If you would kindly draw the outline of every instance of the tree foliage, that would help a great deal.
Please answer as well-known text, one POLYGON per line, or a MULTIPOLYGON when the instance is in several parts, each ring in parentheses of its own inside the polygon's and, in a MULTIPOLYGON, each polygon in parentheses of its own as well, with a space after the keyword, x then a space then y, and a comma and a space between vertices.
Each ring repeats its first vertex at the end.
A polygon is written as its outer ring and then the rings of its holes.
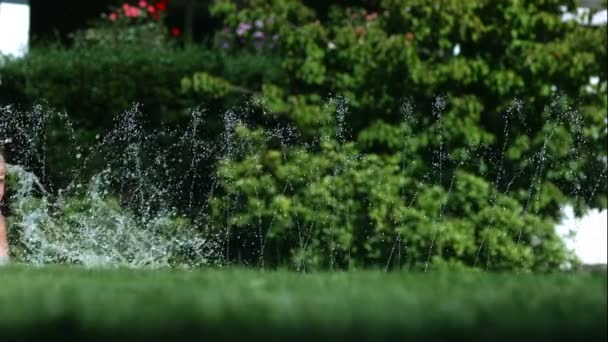
POLYGON ((196 220, 215 232, 225 260, 302 269, 365 267, 426 268, 445 263, 493 269, 550 270, 575 262, 553 229, 563 206, 571 203, 578 213, 607 206, 607 27, 585 25, 562 19, 563 8, 575 10, 575 1, 494 1, 400 0, 329 2, 290 0, 216 0, 209 10, 223 25, 210 44, 210 49, 122 44, 119 49, 97 44, 76 44, 70 48, 51 48, 33 52, 22 61, 8 61, 1 69, 0 101, 31 103, 44 98, 73 118, 76 128, 91 136, 96 128, 111 126, 111 114, 121 113, 133 100, 143 103, 147 126, 189 125, 186 108, 201 105, 206 109, 204 122, 191 139, 208 142, 219 137, 211 166, 190 160, 179 136, 175 176, 197 174, 206 180, 193 200, 191 186, 187 203, 197 203, 204 217, 196 220), (240 103, 243 97, 252 98, 246 105, 225 113, 225 107, 240 103), (199 165, 204 172, 192 172, 192 165, 199 165))
POLYGON ((258 98, 268 108, 294 125, 312 147, 254 144, 248 155, 219 165, 225 195, 216 197, 215 208, 224 221, 221 227, 233 242, 225 247, 238 259, 257 258, 298 266, 343 267, 381 264, 393 261, 395 248, 407 248, 407 257, 399 263, 413 265, 454 260, 465 264, 492 268, 554 268, 568 259, 552 225, 560 218, 560 207, 570 202, 581 214, 588 206, 606 208, 606 26, 594 27, 561 20, 563 1, 461 2, 420 0, 407 2, 386 0, 371 6, 333 6, 325 18, 299 1, 250 2, 217 1, 214 11, 232 25, 271 18, 279 23, 281 64, 288 77, 263 86, 258 98), (346 127, 336 122, 331 110, 325 110, 328 94, 340 94, 348 99, 346 127), (350 131, 348 142, 319 139, 340 131, 350 131), (404 120, 403 104, 410 107, 404 120), (590 85, 592 77, 600 80, 590 85))

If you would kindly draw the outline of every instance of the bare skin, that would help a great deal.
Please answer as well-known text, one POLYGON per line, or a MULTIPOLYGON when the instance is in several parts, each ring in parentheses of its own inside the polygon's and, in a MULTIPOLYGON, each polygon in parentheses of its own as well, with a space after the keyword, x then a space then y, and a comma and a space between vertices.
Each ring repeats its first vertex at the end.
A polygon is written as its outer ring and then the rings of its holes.
MULTIPOLYGON (((6 219, 0 211, 0 262, 4 261, 8 261, 9 256, 8 251, 8 247, 7 228, 6 219)), ((0 202, 2 202, 5 191, 6 165, 1 155, 0 156, 0 202)))

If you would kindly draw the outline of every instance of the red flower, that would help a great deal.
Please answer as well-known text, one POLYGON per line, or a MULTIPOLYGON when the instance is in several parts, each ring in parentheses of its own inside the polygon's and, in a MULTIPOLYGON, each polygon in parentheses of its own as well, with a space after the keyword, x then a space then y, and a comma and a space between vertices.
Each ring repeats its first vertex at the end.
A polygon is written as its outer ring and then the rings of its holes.
POLYGON ((181 35, 181 29, 177 27, 173 27, 171 30, 171 32, 172 36, 177 37, 181 35))
POLYGON ((167 7, 166 1, 162 1, 157 3, 156 2, 156 6, 155 4, 157 10, 160 11, 165 11, 166 9, 166 5, 167 7))

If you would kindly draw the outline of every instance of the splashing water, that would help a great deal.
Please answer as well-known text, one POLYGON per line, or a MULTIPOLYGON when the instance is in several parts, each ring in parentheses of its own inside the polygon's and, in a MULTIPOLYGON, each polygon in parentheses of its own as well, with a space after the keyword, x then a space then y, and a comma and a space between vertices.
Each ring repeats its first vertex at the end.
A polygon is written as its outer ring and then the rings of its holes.
MULTIPOLYGON (((90 266, 115 265, 134 267, 196 266, 212 263, 227 263, 238 257, 230 254, 230 247, 233 243, 232 223, 240 217, 236 209, 243 201, 240 193, 231 193, 224 197, 225 216, 221 227, 209 219, 212 199, 223 187, 241 187, 243 180, 220 178, 215 170, 205 178, 210 166, 239 160, 252 154, 257 164, 248 172, 262 168, 263 161, 255 153, 256 146, 240 138, 239 128, 246 125, 245 115, 238 110, 225 111, 220 119, 224 127, 223 132, 214 138, 205 136, 205 110, 193 110, 185 129, 164 127, 151 132, 147 130, 139 107, 135 106, 118 117, 108 134, 97 136, 94 143, 85 148, 77 142, 75 131, 67 115, 48 111, 38 106, 25 115, 9 107, 0 108, 0 140, 8 139, 20 147, 19 162, 28 166, 9 165, 9 175, 13 180, 11 201, 10 234, 12 251, 18 260, 39 265, 51 263, 77 263, 90 266), (64 176, 73 178, 63 188, 46 190, 43 184, 48 184, 48 125, 60 121, 60 129, 71 144, 71 151, 65 151, 76 160, 74 168, 64 176)), ((440 200, 434 217, 429 218, 433 225, 428 241, 412 242, 402 228, 387 236, 385 269, 406 264, 408 244, 423 243, 427 252, 419 257, 426 271, 435 255, 442 253, 438 246, 452 193, 458 186, 457 173, 485 158, 494 161, 494 170, 480 172, 492 172, 491 186, 497 189, 488 199, 491 209, 505 209, 497 197, 507 194, 520 175, 530 171, 533 176, 521 216, 536 212, 542 185, 540 176, 552 161, 547 159, 547 144, 560 124, 568 123, 576 130, 574 157, 583 148, 581 120, 574 110, 554 114, 556 120, 547 126, 540 149, 522 157, 524 167, 514 172, 505 168, 505 158, 511 138, 510 129, 518 116, 522 121, 522 102, 514 101, 503 117, 503 137, 497 155, 488 155, 484 144, 454 150, 446 136, 449 127, 444 116, 448 99, 439 96, 432 105, 435 148, 429 158, 430 168, 414 182, 411 193, 404 186, 397 202, 407 203, 403 210, 410 210, 418 200, 423 185, 432 184, 445 188, 445 197, 440 200)), ((327 143, 336 154, 345 158, 330 166, 328 174, 312 175, 308 182, 321 184, 326 179, 330 195, 312 209, 315 219, 306 221, 296 214, 290 227, 297 237, 299 252, 304 255, 310 251, 312 231, 323 221, 329 234, 328 253, 329 267, 333 268, 341 252, 350 258, 351 247, 345 252, 337 232, 345 231, 352 235, 358 228, 352 225, 350 206, 342 210, 341 203, 349 200, 339 187, 340 178, 364 158, 359 154, 345 154, 350 139, 347 128, 348 104, 345 99, 335 99, 330 102, 335 107, 334 132, 308 141, 294 127, 283 125, 265 130, 261 138, 278 149, 283 163, 287 164, 293 145, 299 145, 303 154, 327 143), (332 208, 320 218, 318 206, 332 208)), ((399 173, 404 180, 412 148, 410 144, 419 123, 411 101, 403 104, 401 126, 403 146, 397 154, 399 173)), ((265 222, 258 212, 255 241, 259 244, 258 266, 264 267, 268 239, 288 210, 278 207, 265 222)), ((475 248, 473 266, 485 258, 487 268, 494 245, 484 236, 475 248)), ((307 176, 287 174, 277 193, 284 199, 307 176)), ((586 175, 571 174, 575 181, 574 196, 579 196, 580 183, 586 175)), ((270 190, 253 184, 256 197, 270 190)), ((493 217, 486 225, 490 237, 496 223, 493 217)), ((303 259, 296 269, 307 270, 303 259)), ((398 218, 392 216, 392 225, 399 226, 398 218)), ((523 244, 522 229, 516 243, 523 244)))
POLYGON ((51 263, 76 263, 88 266, 102 266, 115 265, 131 267, 156 267, 182 265, 194 266, 207 263, 211 251, 207 239, 202 235, 197 236, 192 234, 192 230, 186 230, 188 222, 178 222, 165 213, 144 219, 123 208, 114 200, 108 198, 104 189, 104 173, 94 176, 85 192, 88 196, 75 200, 61 194, 51 203, 47 193, 36 176, 17 165, 9 165, 7 172, 18 180, 17 191, 12 197, 11 207, 13 211, 11 218, 12 248, 16 249, 19 260, 36 265, 51 263), (179 260, 185 249, 191 255, 190 260, 179 260), (34 196, 38 192, 42 192, 44 196, 34 196))
MULTIPOLYGON (((152 137, 144 134, 139 110, 136 106, 120 117, 112 131, 103 137, 96 137, 100 144, 90 147, 87 158, 82 156, 83 148, 77 145, 72 156, 79 164, 72 174, 74 178, 67 186, 51 194, 43 185, 44 181, 21 165, 8 165, 11 216, 9 215, 11 252, 18 261, 39 265, 51 263, 75 263, 90 266, 119 266, 134 267, 197 266, 209 264, 215 248, 204 228, 179 213, 167 200, 174 185, 163 181, 170 153, 158 149, 150 154, 148 150, 152 137), (80 180, 87 171, 86 165, 100 154, 105 161, 102 172, 95 172, 87 183, 80 180), (164 156, 153 161, 150 167, 143 167, 143 160, 151 155, 164 156)), ((20 160, 36 169, 46 170, 45 147, 48 121, 60 118, 74 142, 74 132, 67 116, 61 114, 53 118, 39 106, 26 116, 6 106, 0 113, 0 131, 11 138, 3 139, 5 144, 13 142, 25 147, 18 151, 20 160)), ((198 159, 204 159, 203 152, 195 151, 198 159)))

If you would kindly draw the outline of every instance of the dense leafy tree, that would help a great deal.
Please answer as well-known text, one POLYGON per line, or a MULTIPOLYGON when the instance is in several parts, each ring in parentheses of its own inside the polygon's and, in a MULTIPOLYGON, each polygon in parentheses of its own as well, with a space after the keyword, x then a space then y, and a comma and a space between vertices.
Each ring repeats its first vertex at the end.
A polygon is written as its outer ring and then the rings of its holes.
MULTIPOLYGON (((224 24, 210 43, 213 49, 139 44, 98 45, 78 35, 86 44, 35 51, 23 60, 6 62, 1 69, 0 101, 28 103, 44 99, 73 118, 76 128, 91 136, 101 121, 106 128, 112 124, 111 115, 122 112, 132 100, 142 102, 147 124, 155 129, 166 124, 185 126, 190 119, 186 108, 202 104, 206 109, 204 123, 191 140, 221 138, 214 151, 218 152, 200 174, 207 182, 193 199, 202 215, 194 220, 213 231, 226 260, 303 269, 379 266, 425 268, 444 263, 487 268, 549 270, 575 262, 553 230, 563 206, 571 203, 580 215, 590 207, 606 208, 607 126, 607 28, 562 21, 563 6, 574 11, 575 1, 472 1, 400 0, 328 2, 288 0, 217 0, 209 11, 224 24), (244 106, 225 113, 225 107, 239 102, 244 96, 254 98, 244 106)), ((189 150, 180 142, 175 153, 175 175, 190 174, 189 150)))
POLYGON ((555 266, 567 259, 551 225, 560 217, 560 207, 569 202, 581 212, 589 206, 606 207, 606 26, 592 27, 561 20, 563 1, 513 2, 472 1, 461 4, 449 1, 382 1, 372 13, 366 8, 333 6, 325 20, 299 1, 243 2, 219 1, 214 10, 234 26, 272 19, 281 38, 280 52, 284 57, 282 65, 289 77, 262 87, 259 98, 271 111, 288 119, 315 148, 255 145, 247 156, 219 166, 227 197, 216 203, 233 239, 234 249, 251 251, 250 244, 258 241, 259 253, 323 267, 376 264, 391 260, 392 246, 409 242, 408 264, 427 264, 428 260, 454 260, 476 266, 481 252, 490 268, 534 268, 555 266), (324 108, 331 93, 347 97, 348 109, 344 125, 336 121, 333 112, 324 108), (314 139, 349 130, 352 143, 344 144, 340 133, 329 150, 314 139), (402 106, 410 106, 404 120, 402 106), (303 234, 313 228, 313 237, 303 234), (268 249, 267 239, 276 245, 268 249), (600 80, 590 85, 592 76, 600 80), (404 125, 410 133, 403 135, 404 125))

